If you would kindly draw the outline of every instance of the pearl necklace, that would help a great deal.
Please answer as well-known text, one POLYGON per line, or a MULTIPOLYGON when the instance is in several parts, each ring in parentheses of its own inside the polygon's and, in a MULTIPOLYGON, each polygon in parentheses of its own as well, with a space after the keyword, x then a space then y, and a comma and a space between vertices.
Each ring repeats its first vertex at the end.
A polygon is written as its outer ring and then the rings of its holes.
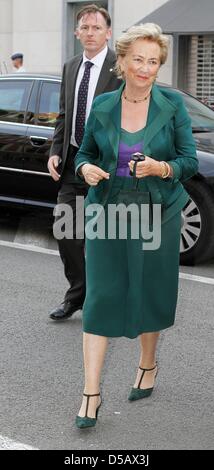
POLYGON ((148 94, 148 96, 147 94, 144 98, 136 100, 137 99, 129 99, 125 93, 125 91, 123 92, 123 96, 125 100, 129 102, 134 103, 142 102, 148 99, 151 93, 151 89, 148 94))

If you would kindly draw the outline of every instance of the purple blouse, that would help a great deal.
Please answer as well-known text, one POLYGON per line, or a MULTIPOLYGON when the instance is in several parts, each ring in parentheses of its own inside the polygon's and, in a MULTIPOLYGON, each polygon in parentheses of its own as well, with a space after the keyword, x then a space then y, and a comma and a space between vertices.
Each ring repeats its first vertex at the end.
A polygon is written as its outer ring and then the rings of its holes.
POLYGON ((142 134, 144 133, 144 129, 141 130, 134 133, 131 133, 121 129, 121 137, 119 147, 118 160, 118 164, 116 174, 116 176, 130 177, 129 170, 128 162, 131 160, 131 155, 136 152, 142 152, 143 150, 143 143, 142 134))

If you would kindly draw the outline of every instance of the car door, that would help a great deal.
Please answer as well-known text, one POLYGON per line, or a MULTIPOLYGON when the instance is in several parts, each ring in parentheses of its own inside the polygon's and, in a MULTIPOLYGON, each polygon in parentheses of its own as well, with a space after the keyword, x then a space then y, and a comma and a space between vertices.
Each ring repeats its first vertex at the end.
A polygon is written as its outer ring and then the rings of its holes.
POLYGON ((24 198, 23 174, 24 154, 24 148, 26 139, 27 127, 24 122, 26 109, 33 84, 32 80, 22 78, 2 77, 0 79, 0 201, 10 202, 11 201, 18 202, 24 198))
POLYGON ((43 206, 49 206, 55 204, 58 190, 58 184, 53 181, 48 171, 47 166, 50 148, 52 141, 57 116, 59 111, 60 80, 42 79, 39 86, 36 109, 34 117, 29 112, 30 118, 28 122, 27 136, 25 148, 24 170, 26 199, 33 204, 43 206))

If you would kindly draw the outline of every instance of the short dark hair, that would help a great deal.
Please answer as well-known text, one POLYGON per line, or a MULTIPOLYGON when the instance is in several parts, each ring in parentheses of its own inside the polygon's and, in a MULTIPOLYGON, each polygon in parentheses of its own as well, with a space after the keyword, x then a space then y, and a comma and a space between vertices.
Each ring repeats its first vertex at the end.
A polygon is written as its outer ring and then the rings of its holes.
POLYGON ((77 22, 79 22, 81 18, 87 14, 93 14, 100 13, 106 21, 107 27, 111 28, 111 18, 108 12, 105 8, 99 7, 99 6, 95 4, 91 4, 89 5, 85 5, 77 14, 77 18, 76 16, 77 22))

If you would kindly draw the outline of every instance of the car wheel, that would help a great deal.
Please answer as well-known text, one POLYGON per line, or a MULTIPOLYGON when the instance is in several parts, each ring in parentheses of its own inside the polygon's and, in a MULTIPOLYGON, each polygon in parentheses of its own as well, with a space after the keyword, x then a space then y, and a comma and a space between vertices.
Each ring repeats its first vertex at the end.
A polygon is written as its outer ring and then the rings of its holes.
POLYGON ((189 181, 185 184, 185 188, 190 195, 190 199, 182 211, 182 223, 180 249, 180 263, 183 265, 194 265, 197 263, 208 260, 214 256, 214 197, 210 189, 204 182, 195 179, 189 181))

